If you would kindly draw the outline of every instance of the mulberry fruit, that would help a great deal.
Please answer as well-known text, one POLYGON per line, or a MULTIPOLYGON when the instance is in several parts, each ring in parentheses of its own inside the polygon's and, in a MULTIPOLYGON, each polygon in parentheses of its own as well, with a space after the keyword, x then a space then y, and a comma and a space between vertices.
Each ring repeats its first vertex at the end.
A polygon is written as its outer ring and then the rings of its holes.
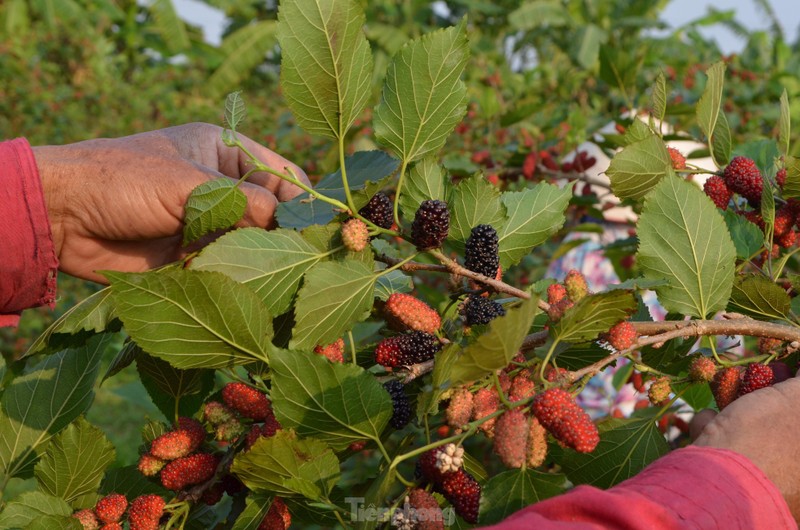
POLYGON ((666 147, 671 161, 672 168, 676 170, 682 170, 686 168, 686 160, 680 151, 676 149, 671 147, 666 147))
POLYGON ((782 169, 778 170, 775 176, 776 182, 778 186, 779 186, 782 190, 784 186, 786 181, 787 172, 785 168, 780 168, 782 169))
POLYGON ((446 412, 447 423, 454 428, 460 428, 470 421, 473 411, 473 394, 465 387, 460 387, 454 391, 450 399, 446 412))
MULTIPOLYGON (((476 421, 482 419, 498 410, 500 405, 500 399, 496 390, 493 386, 492 388, 482 388, 477 391, 474 396, 474 406, 473 417, 476 421)), ((492 418, 480 424, 479 429, 483 431, 489 437, 493 436, 496 418, 492 418)))
POLYGON ((203 415, 205 420, 213 425, 217 425, 228 421, 234 417, 232 411, 227 407, 221 403, 216 401, 212 401, 205 404, 203 415))
POLYGON ((324 345, 319 345, 314 348, 314 352, 327 358, 332 362, 340 363, 344 363, 344 348, 345 346, 343 338, 339 338, 338 340, 330 344, 324 345))
POLYGON ((613 326, 608 332, 605 337, 609 344, 617 350, 620 351, 630 348, 634 344, 638 337, 634 327, 629 321, 623 321, 613 326))
POLYGON ((411 227, 412 233, 412 241, 419 250, 423 250, 440 247, 442 243, 447 237, 449 229, 449 213, 445 202, 437 200, 426 200, 421 203, 416 213, 411 227))
POLYGON ((734 401, 738 395, 739 389, 741 383, 740 376, 741 374, 740 367, 730 367, 724 368, 716 373, 710 384, 713 396, 720 411, 734 401))
POLYGON ((280 497, 275 497, 273 500, 267 513, 257 528, 257 530, 287 530, 291 524, 291 516, 285 503, 280 497))
POLYGON ((564 285, 556 283, 548 286, 547 291, 548 303, 552 305, 560 302, 567 297, 567 291, 564 285))
POLYGON ((274 436, 277 431, 283 428, 273 414, 261 425, 253 425, 248 432, 245 442, 246 449, 250 449, 257 440, 262 437, 267 438, 274 436))
POLYGON ((130 526, 130 530, 157 530, 159 525, 159 521, 164 512, 165 502, 160 496, 153 494, 147 494, 136 498, 131 503, 128 518, 130 526))
POLYGON ((387 322, 393 330, 410 330, 434 333, 441 325, 441 318, 437 311, 421 300, 411 295, 403 293, 393 293, 387 300, 384 307, 384 311, 387 322))
POLYGON ((505 315, 505 310, 502 305, 492 300, 478 296, 468 296, 464 302, 462 312, 463 312, 465 324, 469 326, 487 324, 495 318, 505 315))
POLYGON ((561 443, 579 452, 586 453, 592 452, 599 442, 599 434, 596 426, 588 415, 576 402, 570 393, 560 388, 552 388, 536 396, 533 401, 532 408, 533 413, 540 423, 561 443))
POLYGON ((393 380, 384 383, 384 387, 391 397, 393 408, 393 414, 390 420, 391 426, 396 429, 402 429, 410 422, 412 414, 410 402, 405 392, 404 385, 399 381, 393 380))
POLYGON ((738 156, 733 158, 726 168, 723 173, 724 180, 729 189, 747 199, 751 206, 756 206, 760 204, 763 185, 763 179, 761 174, 755 163, 752 159, 742 156, 738 156))
POLYGON ((692 359, 689 369, 689 380, 696 382, 708 382, 712 380, 716 372, 716 365, 709 357, 699 356, 692 359))
POLYGON ((83 509, 73 514, 72 517, 77 518, 81 524, 84 530, 97 530, 99 527, 99 523, 93 511, 89 509, 83 509))
POLYGON ((445 530, 443 513, 436 500, 430 493, 423 489, 416 488, 408 494, 408 503, 412 511, 412 519, 415 524, 415 530, 445 530))
POLYGON ((128 506, 128 502, 124 495, 113 493, 100 499, 95 505, 94 512, 98 520, 104 523, 111 523, 118 522, 121 518, 128 506))
POLYGON ((167 462, 163 460, 155 457, 149 454, 145 454, 140 457, 137 468, 145 476, 151 477, 157 475, 167 462))
POLYGON ((547 431, 535 417, 529 418, 529 429, 527 441, 526 456, 526 460, 527 466, 535 468, 543 464, 547 454, 547 431))
POLYGON ((228 421, 217 426, 215 430, 215 439, 218 441, 222 441, 231 442, 235 440, 245 432, 245 427, 237 418, 233 418, 228 421))
POLYGON ((738 395, 741 396, 762 388, 770 386, 774 383, 774 373, 770 366, 759 363, 752 363, 747 366, 744 372, 738 391, 738 395))
POLYGON ((791 207, 785 205, 776 211, 774 222, 774 235, 778 237, 782 236, 790 232, 795 222, 795 213, 791 207))
POLYGON ((464 470, 462 469, 454 473, 447 474, 443 479, 441 485, 443 494, 453 507, 456 513, 469 523, 475 525, 478 521, 478 516, 480 500, 481 488, 479 484, 474 477, 464 470))
POLYGON ((659 377, 652 382, 648 390, 648 397, 651 403, 658 405, 668 400, 671 392, 670 381, 668 377, 659 377))
POLYGON ((428 483, 439 484, 443 478, 443 474, 440 470, 437 464, 439 463, 438 455, 444 451, 444 447, 438 447, 422 454, 418 460, 416 466, 416 476, 424 482, 428 483))
POLYGON ((564 285, 569 298, 572 302, 576 303, 589 293, 588 287, 585 276, 580 272, 574 269, 571 269, 565 278, 564 285))
POLYGON ((378 364, 388 368, 418 364, 432 359, 441 349, 441 344, 435 335, 418 331, 414 331, 383 339, 375 349, 375 359, 378 364))
POLYGON ((714 203, 716 207, 725 210, 730 202, 733 192, 728 187, 723 179, 719 176, 716 175, 709 178, 705 183, 703 187, 705 193, 714 203))
POLYGON ((494 450, 504 465, 510 468, 520 468, 526 460, 528 434, 530 429, 526 416, 518 407, 507 411, 500 415, 495 425, 494 450))
POLYGON ((273 414, 270 401, 267 398, 265 394, 243 383, 237 382, 233 382, 227 384, 222 391, 222 396, 226 405, 243 416, 258 421, 263 421, 273 414))
POLYGON ((219 460, 217 456, 205 453, 198 453, 174 460, 166 465, 161 472, 161 481, 163 486, 168 489, 175 491, 184 489, 187 486, 198 484, 209 480, 215 473, 219 460))
POLYGON ((498 245, 499 241, 496 230, 490 225, 486 224, 482 224, 473 228, 466 242, 465 249, 465 265, 468 270, 478 273, 491 278, 495 278, 499 265, 498 245))
POLYGON ((154 439, 150 448, 150 453, 152 456, 162 460, 174 460, 189 455, 197 448, 191 436, 187 431, 180 430, 170 431, 163 434, 154 439))
POLYGON ((366 224, 359 219, 348 219, 342 226, 341 233, 343 243, 346 249, 353 252, 360 252, 367 247, 369 240, 369 232, 366 224))
POLYGON ((508 394, 509 401, 514 402, 529 398, 535 394, 535 384, 530 378, 530 373, 526 370, 522 370, 512 379, 510 388, 508 394))
POLYGON ((390 229, 393 224, 393 206, 391 200, 386 194, 379 192, 372 197, 366 206, 362 207, 359 211, 359 214, 374 224, 384 229, 390 229))

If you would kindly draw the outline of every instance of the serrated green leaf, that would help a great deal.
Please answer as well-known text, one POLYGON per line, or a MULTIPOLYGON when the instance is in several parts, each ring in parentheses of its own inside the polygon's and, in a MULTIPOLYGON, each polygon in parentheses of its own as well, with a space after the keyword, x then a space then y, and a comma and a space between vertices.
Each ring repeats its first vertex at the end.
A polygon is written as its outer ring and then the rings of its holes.
POLYGON ((505 315, 494 319, 490 322, 488 331, 480 336, 476 342, 467 346, 452 368, 451 379, 454 384, 476 380, 508 365, 511 360, 518 351, 530 329, 534 318, 539 311, 538 304, 538 297, 533 296, 518 305, 507 310, 505 315))
POLYGON ((780 100, 779 131, 778 141, 780 154, 784 157, 789 154, 791 137, 791 125, 790 108, 788 94, 784 87, 780 100))
POLYGON ((231 530, 256 530, 268 512, 272 502, 272 496, 260 493, 250 492, 247 496, 244 509, 233 524, 231 530))
POLYGON ((596 339, 599 334, 609 330, 611 326, 625 319, 636 310, 637 302, 632 292, 624 290, 614 290, 586 296, 565 312, 564 316, 556 323, 551 326, 551 337, 562 342, 580 343, 596 339))
POLYGON ((90 508, 94 506, 76 506, 73 502, 81 496, 96 492, 107 468, 115 459, 115 450, 102 431, 88 423, 85 419, 80 418, 59 433, 48 445, 45 453, 35 467, 35 474, 40 490, 50 495, 61 498, 78 508, 90 508))
POLYGON ((622 198, 640 199, 656 186, 658 182, 670 172, 671 160, 663 140, 658 135, 651 135, 645 139, 627 146, 614 156, 606 173, 610 179, 612 191, 617 197, 622 198))
POLYGON ((450 211, 450 225, 448 237, 453 240, 465 242, 474 227, 480 224, 489 224, 497 229, 502 225, 505 215, 505 209, 501 201, 501 196, 498 189, 482 176, 478 175, 462 181, 452 190, 448 207, 450 211))
POLYGON ((296 321, 290 346, 293 349, 312 349, 319 344, 328 344, 340 338, 343 333, 352 329, 353 325, 367 318, 373 304, 375 283, 377 279, 371 268, 360 262, 349 260, 342 262, 326 262, 318 264, 306 274, 303 287, 299 291, 295 305, 296 321))
POLYGON ((39 491, 29 491, 22 494, 7 504, 0 515, 0 530, 7 530, 25 528, 38 519, 48 516, 68 516, 72 515, 72 509, 65 500, 39 491))
POLYGON ((625 145, 630 145, 647 139, 655 135, 655 132, 646 124, 640 119, 636 118, 626 130, 624 135, 625 145))
POLYGON ((226 126, 235 132, 237 127, 241 123, 245 116, 246 108, 243 98, 241 96, 241 91, 236 91, 227 95, 225 103, 224 118, 226 126))
POLYGON ((219 178, 204 183, 193 189, 186 202, 185 211, 183 238, 183 245, 188 244, 213 231, 229 228, 241 219, 246 209, 247 199, 243 192, 238 188, 236 181, 226 178, 219 178))
POLYGON ((736 311, 759 318, 777 319, 781 320, 786 318, 790 311, 791 299, 785 290, 767 278, 759 275, 749 275, 737 280, 733 287, 730 302, 728 306, 729 310, 736 311))
POLYGON ((353 0, 283 0, 278 15, 278 37, 281 47, 281 84, 284 96, 299 125, 309 133, 334 138, 342 138, 365 106, 371 94, 370 83, 372 76, 372 55, 363 29, 365 18, 360 4, 353 0))
MULTIPOLYGON (((712 139, 721 109, 721 105, 724 82, 724 77, 726 66, 724 62, 720 61, 711 66, 706 72, 708 79, 703 93, 696 107, 696 115, 699 126, 711 144, 712 139)), ((715 160, 719 168, 720 164, 715 160)), ((712 155, 715 153, 712 148, 712 155)))
POLYGON ((443 167, 439 165, 436 157, 427 157, 413 166, 406 178, 400 201, 403 216, 408 219, 413 219, 415 213, 422 201, 434 199, 448 202, 452 186, 443 167))
POLYGON ((104 495, 115 492, 125 495, 128 499, 132 499, 141 495, 148 494, 154 494, 167 496, 168 492, 161 486, 160 482, 151 481, 140 472, 135 464, 129 466, 111 469, 106 474, 100 486, 99 492, 104 495))
POLYGON ((571 16, 567 10, 561 2, 554 0, 533 0, 524 3, 519 7, 508 15, 507 19, 513 28, 526 31, 544 26, 559 27, 570 25, 571 21, 571 16))
POLYGON ((109 279, 119 315, 132 339, 145 351, 168 362, 177 368, 223 368, 256 360, 267 361, 266 346, 272 336, 271 317, 261 301, 250 289, 221 273, 186 269, 170 269, 143 273, 104 272, 105 276, 109 279))
POLYGON ((300 494, 312 500, 324 500, 339 479, 340 473, 338 460, 328 445, 312 438, 299 440, 292 431, 281 430, 269 438, 261 437, 248 451, 237 454, 230 469, 250 490, 281 495, 300 494))
POLYGON ((651 107, 654 118, 660 121, 663 120, 666 113, 667 101, 667 92, 666 79, 663 72, 659 72, 651 91, 651 107))
POLYGON ((581 369, 605 358, 609 355, 609 351, 594 341, 593 342, 575 345, 564 343, 557 346, 554 356, 558 358, 558 365, 569 370, 576 370, 581 369))
POLYGON ((506 219, 498 229, 500 263, 505 268, 516 264, 536 246, 546 241, 563 226, 565 219, 564 213, 572 196, 572 184, 562 188, 546 183, 540 183, 533 187, 519 192, 504 192, 501 199, 506 211, 506 219))
POLYGON ((503 472, 493 477, 484 485, 482 489, 479 519, 482 525, 498 523, 513 513, 542 500, 561 494, 566 490, 567 484, 566 477, 562 474, 543 473, 532 469, 512 470, 503 472))
POLYGON ((408 293, 412 291, 414 287, 412 278, 399 270, 395 270, 379 276, 375 286, 374 296, 379 299, 385 301, 394 293, 408 293))
POLYGON ((107 326, 115 319, 113 304, 111 298, 111 292, 109 288, 105 288, 91 295, 66 311, 56 320, 40 335, 34 341, 22 357, 26 357, 45 350, 56 334, 76 334, 82 332, 88 332, 99 333, 105 331, 107 326))
POLYGON ((637 263, 645 278, 666 279, 671 283, 667 286, 655 287, 659 301, 668 311, 704 318, 724 308, 730 295, 734 280, 736 251, 723 219, 709 198, 695 185, 681 179, 669 177, 662 180, 645 201, 637 230, 640 243, 637 255, 637 263))
POLYGON ((785 198, 800 198, 800 158, 796 158, 788 155, 785 160, 785 165, 787 172, 786 181, 782 193, 785 198))
POLYGON ((731 157, 732 142, 731 133, 727 118, 724 112, 720 112, 717 121, 711 141, 711 145, 713 154, 713 159, 719 167, 727 165, 731 157))
POLYGON ((0 470, 7 476, 13 476, 24 467, 27 459, 41 448, 55 434, 87 410, 94 396, 93 387, 98 375, 99 363, 106 348, 113 339, 112 335, 99 335, 90 339, 85 346, 60 352, 27 369, 7 386, 0 402, 0 470))
POLYGON ((293 230, 281 229, 269 231, 258 228, 244 228, 226 234, 205 248, 190 264, 192 269, 222 272, 233 279, 246 285, 264 302, 270 314, 277 315, 284 313, 289 309, 304 274, 315 265, 327 256, 331 252, 321 251, 305 241, 301 234, 293 230))
POLYGON ((395 56, 389 66, 380 104, 375 108, 374 126, 376 138, 407 163, 435 153, 444 145, 446 139, 466 113, 466 85, 460 78, 468 59, 469 49, 466 33, 466 24, 463 20, 459 25, 429 33, 405 45, 395 56))
POLYGON ((377 440, 392 415, 393 409, 389 395, 375 377, 356 365, 332 363, 323 357, 312 353, 297 351, 276 350, 271 353, 272 385, 272 400, 277 418, 284 427, 293 428, 302 436, 312 436, 326 442, 335 450, 345 449, 351 442, 367 439, 377 440))
POLYGON ((84 530, 83 525, 75 518, 71 516, 61 515, 44 515, 37 518, 25 527, 25 530, 84 530))
POLYGON ((732 210, 726 210, 724 213, 724 219, 731 237, 736 249, 736 257, 740 259, 748 259, 760 250, 763 245, 763 233, 760 228, 732 210))
POLYGON ((707 408, 711 408, 714 404, 714 399, 709 385, 702 383, 676 383, 673 387, 674 392, 696 412, 700 411, 707 408))
POLYGON ((214 387, 214 374, 213 370, 195 369, 182 370, 174 367, 167 362, 152 356, 142 353, 136 359, 139 376, 152 401, 167 418, 177 422, 177 416, 192 416, 201 406, 204 400, 214 387))
POLYGON ((586 454, 565 450, 560 463, 569 480, 575 484, 590 484, 599 488, 608 488, 636 474, 649 464, 669 451, 667 442, 659 431, 653 417, 632 419, 610 419, 602 422, 598 425, 600 433, 600 442, 594 452, 586 454))
MULTIPOLYGON (((345 162, 348 182, 356 209, 363 207, 376 192, 382 189, 399 164, 398 160, 381 151, 360 151, 347 158, 345 162)), ((305 193, 292 200, 279 204, 276 214, 280 227, 302 229, 312 225, 326 225, 340 214, 330 203, 315 199, 305 193)), ((346 204, 346 193, 342 183, 341 170, 323 178, 314 189, 320 193, 346 204)))

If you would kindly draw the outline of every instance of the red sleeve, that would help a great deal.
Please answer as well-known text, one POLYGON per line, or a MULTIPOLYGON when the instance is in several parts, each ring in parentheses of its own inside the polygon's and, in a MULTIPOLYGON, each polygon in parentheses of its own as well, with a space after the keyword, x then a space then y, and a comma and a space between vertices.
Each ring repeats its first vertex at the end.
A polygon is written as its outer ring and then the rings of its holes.
POLYGON ((27 308, 54 303, 58 262, 53 243, 39 174, 31 148, 25 139, 21 138, 0 143, 0 326, 14 326, 19 322, 19 312, 27 308))
POLYGON ((691 446, 673 452, 650 465, 638 475, 606 491, 587 486, 580 486, 566 494, 543 501, 521 510, 495 526, 486 527, 497 530, 591 530, 624 529, 628 530, 717 529, 758 529, 781 530, 798 528, 781 494, 773 483, 745 457, 727 450, 691 446))

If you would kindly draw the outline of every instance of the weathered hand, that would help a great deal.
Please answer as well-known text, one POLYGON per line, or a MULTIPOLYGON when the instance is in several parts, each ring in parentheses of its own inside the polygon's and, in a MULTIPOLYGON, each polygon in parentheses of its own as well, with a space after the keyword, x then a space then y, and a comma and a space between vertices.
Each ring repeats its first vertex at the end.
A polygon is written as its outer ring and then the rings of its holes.
MULTIPOLYGON (((104 281, 96 270, 142 271, 174 261, 186 253, 187 249, 181 247, 184 205, 192 189, 209 180, 222 177, 237 179, 250 170, 248 158, 238 148, 226 146, 221 140, 222 128, 207 124, 195 123, 114 139, 97 139, 61 146, 42 146, 33 148, 42 181, 55 246, 62 271, 85 279, 104 281)), ((254 173, 239 187, 247 196, 248 203, 244 217, 238 226, 272 227, 277 202, 288 200, 302 192, 298 187, 268 173, 254 173)), ((299 178, 308 183, 303 171, 282 157, 246 137, 239 135, 246 148, 263 163, 278 171, 290 166, 299 178)))
POLYGON ((758 390, 737 399, 718 414, 708 410, 698 413, 690 425, 692 436, 696 437, 695 444, 732 450, 750 459, 780 490, 796 520, 800 520, 800 436, 800 418, 796 412, 800 402, 800 379, 794 378, 770 387, 758 390))

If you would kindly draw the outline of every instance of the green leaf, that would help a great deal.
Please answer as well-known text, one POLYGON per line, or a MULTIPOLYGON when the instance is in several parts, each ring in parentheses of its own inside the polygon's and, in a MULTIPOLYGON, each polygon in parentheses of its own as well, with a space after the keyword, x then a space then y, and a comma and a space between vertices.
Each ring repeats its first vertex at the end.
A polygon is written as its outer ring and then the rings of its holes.
MULTIPOLYGON (((45 453, 35 467, 35 475, 40 489, 46 493, 63 499, 72 504, 81 496, 96 493, 106 469, 115 459, 115 448, 107 439, 102 431, 90 424, 84 418, 80 418, 58 434, 48 445, 45 453)), ((76 508, 90 508, 93 506, 76 506, 76 508)))
POLYGON ((280 430, 273 437, 259 439, 248 451, 238 454, 234 460, 231 470, 250 490, 285 495, 300 494, 314 500, 324 500, 340 478, 339 461, 326 443, 313 439, 298 439, 292 431, 280 430))
POLYGON ((375 377, 356 365, 332 363, 323 357, 309 352, 276 350, 271 353, 272 385, 272 400, 277 418, 284 427, 293 428, 302 436, 313 436, 328 443, 334 450, 342 450, 355 441, 367 439, 377 440, 391 417, 393 410, 389 395, 375 377))
POLYGON ((553 338, 562 342, 579 343, 589 341, 597 338, 599 334, 607 331, 615 324, 625 319, 636 310, 637 302, 632 292, 624 290, 614 290, 590 295, 583 298, 567 311, 559 321, 551 326, 551 334, 553 338))
POLYGON ((334 138, 342 138, 368 102, 371 93, 370 86, 372 75, 372 56, 368 42, 363 32, 365 18, 360 4, 353 0, 283 0, 278 15, 278 37, 281 47, 281 84, 284 96, 299 125, 309 133, 334 138))
POLYGON ((141 352, 136 359, 137 367, 141 381, 154 403, 168 420, 178 421, 176 416, 191 416, 200 408, 204 400, 214 387, 214 374, 213 370, 193 369, 182 370, 174 367, 167 362, 141 352))
POLYGON ((785 165, 787 172, 786 181, 783 190, 783 196, 786 198, 800 198, 800 158, 796 158, 788 155, 785 160, 785 165))
POLYGON ((453 369, 458 361, 460 354, 460 347, 456 344, 451 343, 445 346, 436 356, 429 389, 426 385, 424 392, 417 397, 417 416, 420 421, 427 415, 437 413, 442 394, 450 387, 450 381, 453 369))
POLYGON ((373 303, 375 283, 377 279, 371 268, 360 262, 349 260, 342 262, 327 262, 318 264, 306 274, 303 287, 299 291, 295 307, 296 321, 290 346, 293 349, 312 349, 319 344, 328 344, 340 338, 343 333, 352 329, 353 325, 368 318, 373 303))
POLYGON ((327 256, 331 252, 321 251, 310 244, 295 230, 280 229, 269 231, 258 228, 244 228, 226 234, 205 248, 191 263, 192 269, 222 272, 233 279, 246 285, 264 302, 270 314, 277 315, 282 314, 288 310, 299 287, 301 279, 306 272, 327 256))
POLYGON ((117 374, 133 363, 137 355, 142 351, 135 342, 128 340, 110 362, 104 375, 101 379, 101 384, 107 379, 117 374))
POLYGON ((467 346, 453 367, 451 377, 453 384, 479 379, 498 369, 507 366, 519 349, 528 333, 535 317, 538 312, 538 297, 534 296, 515 307, 508 309, 505 315, 494 319, 490 322, 488 331, 480 336, 476 342, 467 346))
POLYGON ((83 530, 82 524, 75 518, 71 516, 59 515, 44 515, 37 518, 24 528, 27 530, 83 530))
POLYGON ((507 19, 512 28, 525 31, 534 29, 545 26, 556 27, 568 26, 571 22, 571 18, 569 13, 562 3, 556 0, 532 0, 524 3, 519 7, 508 15, 507 19))
POLYGON ((646 199, 638 225, 639 246, 637 256, 637 263, 645 278, 668 279, 669 285, 655 288, 660 303, 669 311, 700 318, 704 318, 724 308, 730 295, 734 280, 735 248, 721 216, 711 201, 696 185, 677 178, 664 178, 646 199))
POLYGON ((443 146, 448 136, 466 113, 466 85, 460 78, 468 59, 469 49, 466 33, 466 23, 463 19, 459 25, 429 33, 405 45, 395 56, 389 66, 380 104, 375 108, 374 126, 376 138, 407 163, 435 153, 443 146))
POLYGON ((575 484, 590 484, 596 487, 605 489, 635 475, 649 464, 669 451, 667 443, 658 429, 654 417, 631 419, 610 419, 602 422, 598 425, 600 433, 600 442, 594 452, 586 454, 565 450, 560 463, 569 480, 575 484))
POLYGON ((727 165, 731 157, 732 142, 730 129, 727 118, 724 112, 720 112, 718 118, 711 141, 711 145, 713 154, 713 159, 719 167, 727 165))
POLYGON ((732 311, 737 311, 758 318, 777 319, 781 320, 786 319, 790 311, 791 299, 784 289, 767 278, 762 276, 753 274, 737 280, 733 287, 728 308, 732 311))
POLYGON ((225 123, 230 130, 236 131, 237 126, 241 123, 245 116, 246 112, 246 107, 240 91, 236 91, 228 94, 226 98, 224 116, 225 123))
POLYGON ((134 273, 104 272, 105 276, 109 279, 119 315, 132 339, 145 351, 168 362, 177 368, 222 368, 254 361, 267 359, 266 346, 272 336, 271 317, 261 301, 251 290, 221 273, 186 269, 169 269, 138 274, 134 273))
MULTIPOLYGON (((256 530, 268 512, 272 502, 272 497, 264 494, 251 492, 247 495, 245 507, 232 526, 231 530, 256 530)), ((240 456, 244 454, 240 452, 240 456)))
POLYGON ((93 399, 93 387, 98 375, 99 365, 102 355, 113 339, 112 335, 99 335, 92 338, 82 348, 68 349, 48 357, 40 363, 27 369, 7 386, 0 402, 0 470, 7 476, 13 476, 23 468, 26 461, 34 452, 38 452, 49 439, 87 410, 93 399))
POLYGON ((506 221, 498 228, 500 263, 505 268, 516 264, 535 247, 545 242, 564 225, 565 217, 564 213, 572 196, 572 184, 562 188, 546 183, 539 183, 535 186, 519 192, 503 192, 502 202, 506 209, 506 221))
POLYGON ((663 140, 658 135, 651 135, 645 139, 627 146, 614 156, 606 173, 610 179, 612 190, 615 195, 622 199, 639 199, 643 197, 651 190, 670 172, 671 160, 663 140))
POLYGON ((152 14, 155 26, 172 54, 177 54, 189 48, 191 44, 183 19, 179 16, 175 6, 172 0, 155 0, 150 5, 149 9, 152 14))
POLYGON ((407 176, 402 192, 400 203, 404 218, 413 219, 415 213, 422 201, 433 199, 448 202, 451 189, 450 181, 443 167, 438 164, 436 157, 427 157, 415 164, 407 176))
POLYGON ((790 149, 791 133, 791 127, 790 108, 788 96, 786 89, 784 87, 780 100, 779 134, 778 140, 779 150, 782 156, 788 155, 790 149))
POLYGON ((0 515, 0 530, 6 530, 26 528, 38 519, 48 516, 68 516, 72 515, 72 509, 65 500, 39 491, 27 491, 8 503, 0 515))
POLYGON ((100 486, 99 492, 104 495, 115 492, 125 495, 129 500, 144 494, 155 494, 167 496, 168 492, 161 486, 160 482, 152 481, 143 475, 135 464, 129 466, 111 469, 106 474, 100 486))
POLYGON ((373 480, 363 499, 355 498, 351 498, 350 502, 351 517, 356 514, 355 528, 358 530, 372 530, 378 527, 382 522, 379 517, 356 517, 359 513, 358 510, 367 510, 371 507, 387 506, 390 501, 389 497, 391 492, 397 481, 397 475, 394 469, 385 469, 378 477, 373 480))
POLYGON ((731 210, 726 210, 723 215, 729 232, 736 249, 736 257, 740 259, 748 259, 759 251, 763 245, 763 233, 760 228, 742 216, 737 214, 731 210))
POLYGON ((632 121, 632 124, 626 128, 624 136, 625 145, 630 145, 647 139, 655 135, 655 132, 645 123, 641 119, 637 118, 632 121))
POLYGON ((474 227, 480 224, 489 224, 497 229, 502 225, 505 215, 505 209, 501 201, 501 196, 498 189, 482 176, 478 175, 461 181, 453 190, 448 204, 451 215, 448 237, 453 240, 460 241, 466 241, 474 227))
MULTIPOLYGON (((696 107, 696 115, 699 126, 707 138, 711 141, 715 130, 720 112, 726 66, 724 62, 720 61, 711 66, 706 72, 708 79, 703 93, 696 107)), ((716 166, 720 167, 719 162, 716 166)))
POLYGON ((606 31, 594 24, 588 24, 579 28, 573 38, 573 44, 571 48, 571 53, 577 63, 585 69, 592 69, 598 61, 601 44, 605 43, 608 39, 608 35, 606 31))
POLYGON ((394 293, 408 293, 412 291, 414 287, 412 278, 400 270, 395 270, 388 273, 382 274, 379 276, 375 286, 374 296, 379 299, 385 301, 394 293))
POLYGON ((566 477, 562 474, 544 473, 531 469, 511 470, 503 472, 491 478, 482 488, 480 512, 480 521, 482 525, 498 523, 513 513, 542 500, 558 495, 564 492, 567 486, 566 477))
MULTIPOLYGON (((360 151, 347 158, 345 162, 348 182, 356 208, 362 208, 376 192, 383 188, 386 182, 400 164, 398 160, 381 151, 360 151)), ((290 201, 280 203, 276 214, 280 225, 285 228, 301 229, 313 225, 326 225, 340 214, 331 204, 311 197, 305 193, 290 201)), ((318 192, 346 204, 346 193, 342 183, 341 169, 323 178, 314 189, 318 192)))
POLYGON ((651 106, 653 117, 659 121, 663 120, 666 113, 667 101, 667 94, 666 79, 662 70, 658 75, 651 90, 651 106))
POLYGON ((237 181, 227 178, 219 178, 204 183, 193 189, 186 202, 183 237, 183 245, 196 241, 204 235, 217 230, 230 228, 243 217, 247 203, 247 198, 237 185, 237 181))
POLYGON ((115 318, 110 288, 105 288, 91 295, 66 311, 57 319, 40 335, 34 341, 22 357, 27 357, 46 349, 55 335, 64 334, 74 335, 83 332, 99 333, 105 331, 107 327, 115 318))

